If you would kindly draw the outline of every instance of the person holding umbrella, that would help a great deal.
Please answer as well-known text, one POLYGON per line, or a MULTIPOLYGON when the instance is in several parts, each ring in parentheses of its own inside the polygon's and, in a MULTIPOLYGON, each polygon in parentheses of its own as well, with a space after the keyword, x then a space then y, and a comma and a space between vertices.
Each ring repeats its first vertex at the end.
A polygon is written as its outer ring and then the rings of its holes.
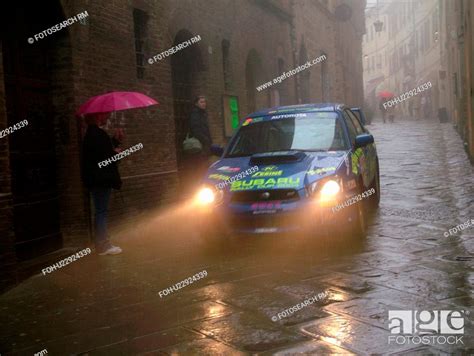
POLYGON ((384 90, 386 91, 379 92, 378 96, 380 100, 379 101, 379 108, 381 112, 383 121, 384 124, 386 121, 386 116, 388 112, 389 114, 389 118, 392 123, 393 121, 393 109, 389 106, 384 107, 384 105, 387 101, 391 100, 394 96, 393 92, 388 91, 384 90))
POLYGON ((107 122, 111 112, 149 106, 158 104, 158 102, 141 93, 131 92, 113 92, 93 97, 80 107, 75 116, 83 116, 87 125, 87 130, 83 139, 82 152, 82 181, 91 194, 95 210, 95 225, 94 244, 99 255, 114 255, 122 253, 122 249, 111 244, 107 231, 107 215, 110 196, 113 189, 120 190, 122 183, 117 165, 112 157, 122 151, 118 146, 122 143, 124 136, 122 129, 117 129, 112 139, 102 128, 107 122), (99 167, 99 163, 106 160, 111 162, 105 166, 99 167))

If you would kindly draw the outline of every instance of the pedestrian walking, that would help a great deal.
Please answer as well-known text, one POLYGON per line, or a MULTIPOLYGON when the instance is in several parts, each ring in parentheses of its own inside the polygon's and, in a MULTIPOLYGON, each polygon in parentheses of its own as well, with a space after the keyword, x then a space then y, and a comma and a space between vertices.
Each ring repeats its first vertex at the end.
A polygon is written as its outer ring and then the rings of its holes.
POLYGON ((386 101, 385 99, 381 98, 379 102, 379 108, 381 112, 383 121, 383 123, 386 123, 386 118, 387 110, 384 106, 384 104, 386 101))
POLYGON ((102 167, 97 166, 99 162, 109 159, 122 150, 118 147, 124 138, 123 131, 117 130, 113 138, 110 138, 108 134, 100 127, 106 124, 110 115, 109 113, 85 114, 85 121, 87 125, 87 130, 83 139, 82 152, 82 179, 84 184, 91 193, 95 211, 95 227, 94 242, 96 250, 100 255, 114 255, 122 252, 122 248, 112 245, 109 239, 107 229, 107 224, 108 208, 110 196, 113 189, 119 190, 122 185, 116 161, 102 167))

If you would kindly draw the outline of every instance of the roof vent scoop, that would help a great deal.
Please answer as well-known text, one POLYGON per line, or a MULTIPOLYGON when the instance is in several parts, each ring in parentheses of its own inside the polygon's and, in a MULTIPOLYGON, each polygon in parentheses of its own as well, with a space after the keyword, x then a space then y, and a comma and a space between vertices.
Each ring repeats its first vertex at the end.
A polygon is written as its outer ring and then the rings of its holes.
POLYGON ((300 161, 306 157, 306 153, 299 151, 280 151, 276 152, 272 152, 256 154, 252 155, 250 161, 250 165, 264 165, 275 164, 288 163, 292 163, 300 161))

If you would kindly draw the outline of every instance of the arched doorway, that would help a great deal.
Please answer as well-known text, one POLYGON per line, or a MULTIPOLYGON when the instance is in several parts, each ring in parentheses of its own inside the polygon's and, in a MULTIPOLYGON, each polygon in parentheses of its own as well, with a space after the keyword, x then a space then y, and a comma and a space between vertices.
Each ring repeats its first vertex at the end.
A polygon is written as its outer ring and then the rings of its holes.
MULTIPOLYGON (((180 182, 183 183, 187 174, 186 162, 182 149, 182 143, 188 132, 188 117, 192 108, 192 98, 199 93, 199 73, 203 71, 204 67, 200 51, 198 45, 193 45, 173 54, 171 58, 172 80, 175 132, 175 143, 177 159, 178 173, 180 182)), ((186 30, 180 30, 175 37, 173 45, 174 46, 193 37, 192 33, 186 30)))
POLYGON ((245 72, 246 79, 247 113, 250 113, 260 108, 266 107, 270 105, 270 94, 271 88, 263 89, 262 93, 258 93, 256 87, 266 82, 262 64, 260 57, 255 49, 251 49, 247 57, 245 72))
POLYGON ((58 86, 53 80, 53 71, 57 60, 56 55, 67 39, 67 29, 30 43, 28 39, 50 27, 65 17, 58 2, 46 8, 43 4, 35 3, 20 5, 0 15, 7 116, 7 126, 11 126, 23 120, 28 120, 28 125, 8 136, 12 191, 15 239, 15 252, 19 260, 25 260, 62 248, 62 238, 60 230, 59 199, 57 177, 56 143, 54 118, 59 117, 53 106, 53 87, 58 86))

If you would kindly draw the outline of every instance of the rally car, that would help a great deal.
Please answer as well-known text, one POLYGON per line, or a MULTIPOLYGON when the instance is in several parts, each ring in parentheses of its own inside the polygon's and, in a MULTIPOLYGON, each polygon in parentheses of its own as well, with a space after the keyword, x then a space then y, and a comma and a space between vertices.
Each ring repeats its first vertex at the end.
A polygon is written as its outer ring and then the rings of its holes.
POLYGON ((374 138, 346 105, 328 103, 277 107, 252 113, 242 120, 239 128, 225 149, 213 148, 222 157, 208 169, 196 198, 197 210, 201 215, 201 230, 203 234, 220 233, 220 235, 242 233, 248 234, 289 233, 300 231, 339 233, 361 236, 365 235, 368 206, 377 207, 380 199, 379 168, 378 159, 374 138))

